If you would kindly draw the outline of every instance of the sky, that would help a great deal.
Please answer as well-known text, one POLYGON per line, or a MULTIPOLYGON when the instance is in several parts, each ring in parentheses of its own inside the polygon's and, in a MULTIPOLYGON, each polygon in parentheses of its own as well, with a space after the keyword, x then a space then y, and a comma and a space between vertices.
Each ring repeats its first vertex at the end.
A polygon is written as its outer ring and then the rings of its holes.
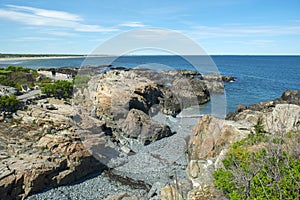
POLYGON ((39 0, 0 0, 0 53, 23 53, 46 54, 88 54, 104 42, 126 31, 145 28, 157 28, 173 30, 187 37, 196 42, 210 55, 300 55, 300 0, 294 0, 210 0, 196 0, 184 1, 174 0, 170 1, 162 0, 107 0, 53 0, 49 1, 39 0))

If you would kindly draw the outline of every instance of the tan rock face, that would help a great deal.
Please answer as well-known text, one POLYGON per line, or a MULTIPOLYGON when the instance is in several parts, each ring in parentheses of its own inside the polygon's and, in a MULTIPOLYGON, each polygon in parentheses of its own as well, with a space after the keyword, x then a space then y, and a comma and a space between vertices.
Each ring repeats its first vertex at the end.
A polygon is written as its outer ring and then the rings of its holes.
POLYGON ((278 104, 273 110, 272 112, 266 113, 263 117, 263 123, 266 131, 272 133, 278 133, 282 132, 285 133, 299 129, 300 113, 300 106, 291 104, 278 104))
POLYGON ((147 112, 149 108, 146 107, 150 104, 155 102, 149 102, 153 99, 158 95, 152 95, 158 90, 156 85, 149 79, 145 77, 139 76, 133 72, 123 71, 110 71, 109 73, 103 74, 98 75, 92 78, 89 85, 90 96, 89 98, 93 100, 93 103, 97 110, 99 116, 104 114, 108 115, 112 114, 116 116, 120 108, 126 109, 128 113, 129 107, 135 106, 143 109, 143 111, 147 112), (141 107, 144 102, 144 108, 141 107), (131 100, 131 106, 129 104, 131 100), (138 105, 139 101, 141 105, 138 105))
POLYGON ((55 110, 48 110, 44 104, 31 105, 27 111, 21 111, 17 113, 18 117, 18 124, 13 125, 9 123, 1 123, 0 138, 1 157, 0 158, 0 199, 21 199, 30 194, 41 191, 46 187, 67 184, 84 177, 89 173, 103 169, 104 166, 96 160, 80 141, 79 137, 74 131, 73 121, 70 117, 72 114, 72 107, 61 101, 56 101, 52 104, 59 109, 55 110))
POLYGON ((178 200, 183 199, 180 194, 177 188, 173 185, 168 185, 170 186, 167 186, 163 188, 162 187, 160 198, 162 200, 169 200, 174 199, 178 200))
POLYGON ((82 89, 77 93, 78 99, 78 103, 84 105, 83 107, 87 107, 88 101, 90 105, 88 107, 96 110, 97 116, 101 118, 103 114, 110 116, 115 119, 125 118, 128 111, 133 108, 140 110, 148 114, 149 110, 155 105, 159 105, 159 110, 164 113, 173 115, 174 116, 179 113, 182 108, 205 103, 209 101, 210 97, 208 90, 204 81, 199 78, 197 73, 192 71, 165 71, 160 73, 149 70, 135 70, 121 71, 111 70, 111 71, 92 77, 86 90, 82 89))
POLYGON ((239 125, 241 128, 243 124, 238 124, 233 122, 229 123, 223 120, 217 119, 209 115, 204 115, 199 121, 192 132, 191 138, 189 146, 189 152, 190 152, 189 156, 190 160, 203 160, 214 157, 219 154, 224 147, 230 144, 243 136, 245 134, 238 130, 239 125))
POLYGON ((289 104, 277 104, 272 110, 255 111, 246 109, 240 112, 234 117, 235 121, 223 120, 217 119, 209 115, 205 115, 200 119, 192 132, 188 148, 188 158, 189 162, 188 169, 189 176, 192 181, 196 191, 195 187, 202 187, 205 185, 212 185, 213 178, 212 175, 215 170, 223 166, 222 161, 225 157, 228 149, 234 141, 238 141, 247 136, 251 131, 254 132, 254 127, 258 120, 262 120, 265 131, 269 132, 270 134, 281 133, 286 133, 300 129, 300 106, 289 104))
POLYGON ((166 186, 161 189, 160 199, 163 200, 183 200, 187 197, 190 190, 192 190, 192 183, 188 180, 184 179, 181 179, 177 180, 173 183, 166 186))

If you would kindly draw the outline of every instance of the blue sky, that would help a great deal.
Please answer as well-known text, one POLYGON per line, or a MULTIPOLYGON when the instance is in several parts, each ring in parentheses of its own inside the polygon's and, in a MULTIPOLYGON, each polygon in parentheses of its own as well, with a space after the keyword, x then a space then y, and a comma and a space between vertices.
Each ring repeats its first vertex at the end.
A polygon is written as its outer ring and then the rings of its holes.
POLYGON ((153 27, 174 30, 189 37, 198 43, 210 54, 219 54, 258 55, 262 54, 281 55, 293 54, 300 55, 300 0, 279 1, 275 0, 214 0, 210 1, 204 0, 178 1, 154 0, 149 1, 137 0, 110 1, 102 0, 53 0, 49 1, 37 0, 0 0, 0 23, 1 27, 0 38, 0 53, 32 53, 87 54, 108 39, 128 30, 153 27))

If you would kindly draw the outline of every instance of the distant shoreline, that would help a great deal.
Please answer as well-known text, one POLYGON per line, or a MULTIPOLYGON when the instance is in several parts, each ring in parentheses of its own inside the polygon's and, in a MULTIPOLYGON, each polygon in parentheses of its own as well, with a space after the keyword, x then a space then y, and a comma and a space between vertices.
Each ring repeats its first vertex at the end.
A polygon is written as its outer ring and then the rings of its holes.
MULTIPOLYGON (((9 57, 0 57, 0 62, 5 61, 10 61, 29 60, 35 60, 54 59, 58 59, 77 58, 83 58, 102 57, 120 57, 120 55, 108 55, 102 54, 104 55, 48 55, 26 56, 22 56, 22 55, 14 57, 15 56, 9 57)), ((202 56, 210 56, 214 57, 232 56, 249 57, 253 56, 264 57, 270 57, 268 56, 277 57, 287 57, 285 56, 292 57, 296 57, 300 56, 300 55, 233 55, 227 54, 229 55, 199 55, 202 56)), ((169 56, 179 56, 177 55, 122 55, 125 56, 169 56)), ((179 55, 182 56, 200 56, 198 55, 179 55)))
POLYGON ((0 58, 0 61, 8 61, 25 60, 34 60, 51 59, 58 59, 75 58, 84 58, 87 56, 35 56, 31 57, 10 57, 0 58))

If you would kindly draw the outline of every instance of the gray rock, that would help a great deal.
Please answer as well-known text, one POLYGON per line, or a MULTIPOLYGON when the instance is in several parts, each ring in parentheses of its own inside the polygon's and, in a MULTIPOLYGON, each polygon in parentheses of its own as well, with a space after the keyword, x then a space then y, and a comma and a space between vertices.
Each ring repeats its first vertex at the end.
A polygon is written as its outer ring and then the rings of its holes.
POLYGON ((120 127, 126 137, 133 138, 137 139, 144 144, 148 144, 152 142, 168 136, 172 135, 172 133, 169 127, 165 125, 161 124, 150 119, 150 117, 143 112, 139 110, 135 109, 131 109, 128 114, 126 119, 120 124, 120 127))
POLYGON ((300 90, 287 90, 282 94, 280 98, 275 99, 271 101, 261 102, 257 104, 252 104, 247 107, 244 105, 238 105, 238 106, 235 112, 231 112, 227 114, 226 119, 231 120, 236 120, 238 117, 239 113, 243 112, 246 109, 253 111, 258 111, 269 112, 273 110, 277 104, 291 104, 300 105, 300 90))
POLYGON ((231 76, 222 76, 222 81, 225 82, 234 82, 235 81, 235 77, 231 76))
POLYGON ((286 91, 282 94, 281 99, 280 97, 282 103, 294 104, 299 105, 300 105, 300 90, 288 90, 286 91))
POLYGON ((17 89, 13 87, 0 85, 0 96, 5 95, 11 95, 11 94, 15 95, 19 93, 18 89, 17 89))
POLYGON ((172 92, 170 88, 164 88, 163 91, 163 98, 160 98, 160 111, 165 114, 170 115, 175 117, 181 110, 182 109, 181 106, 180 102, 176 95, 172 92))
POLYGON ((209 91, 207 87, 203 81, 199 79, 185 79, 179 78, 174 80, 173 85, 171 89, 175 96, 178 98, 182 108, 187 108, 193 106, 200 105, 206 103, 210 100, 210 96, 209 91))
POLYGON ((57 110, 57 108, 52 104, 48 104, 47 106, 46 104, 46 109, 51 110, 57 110))

